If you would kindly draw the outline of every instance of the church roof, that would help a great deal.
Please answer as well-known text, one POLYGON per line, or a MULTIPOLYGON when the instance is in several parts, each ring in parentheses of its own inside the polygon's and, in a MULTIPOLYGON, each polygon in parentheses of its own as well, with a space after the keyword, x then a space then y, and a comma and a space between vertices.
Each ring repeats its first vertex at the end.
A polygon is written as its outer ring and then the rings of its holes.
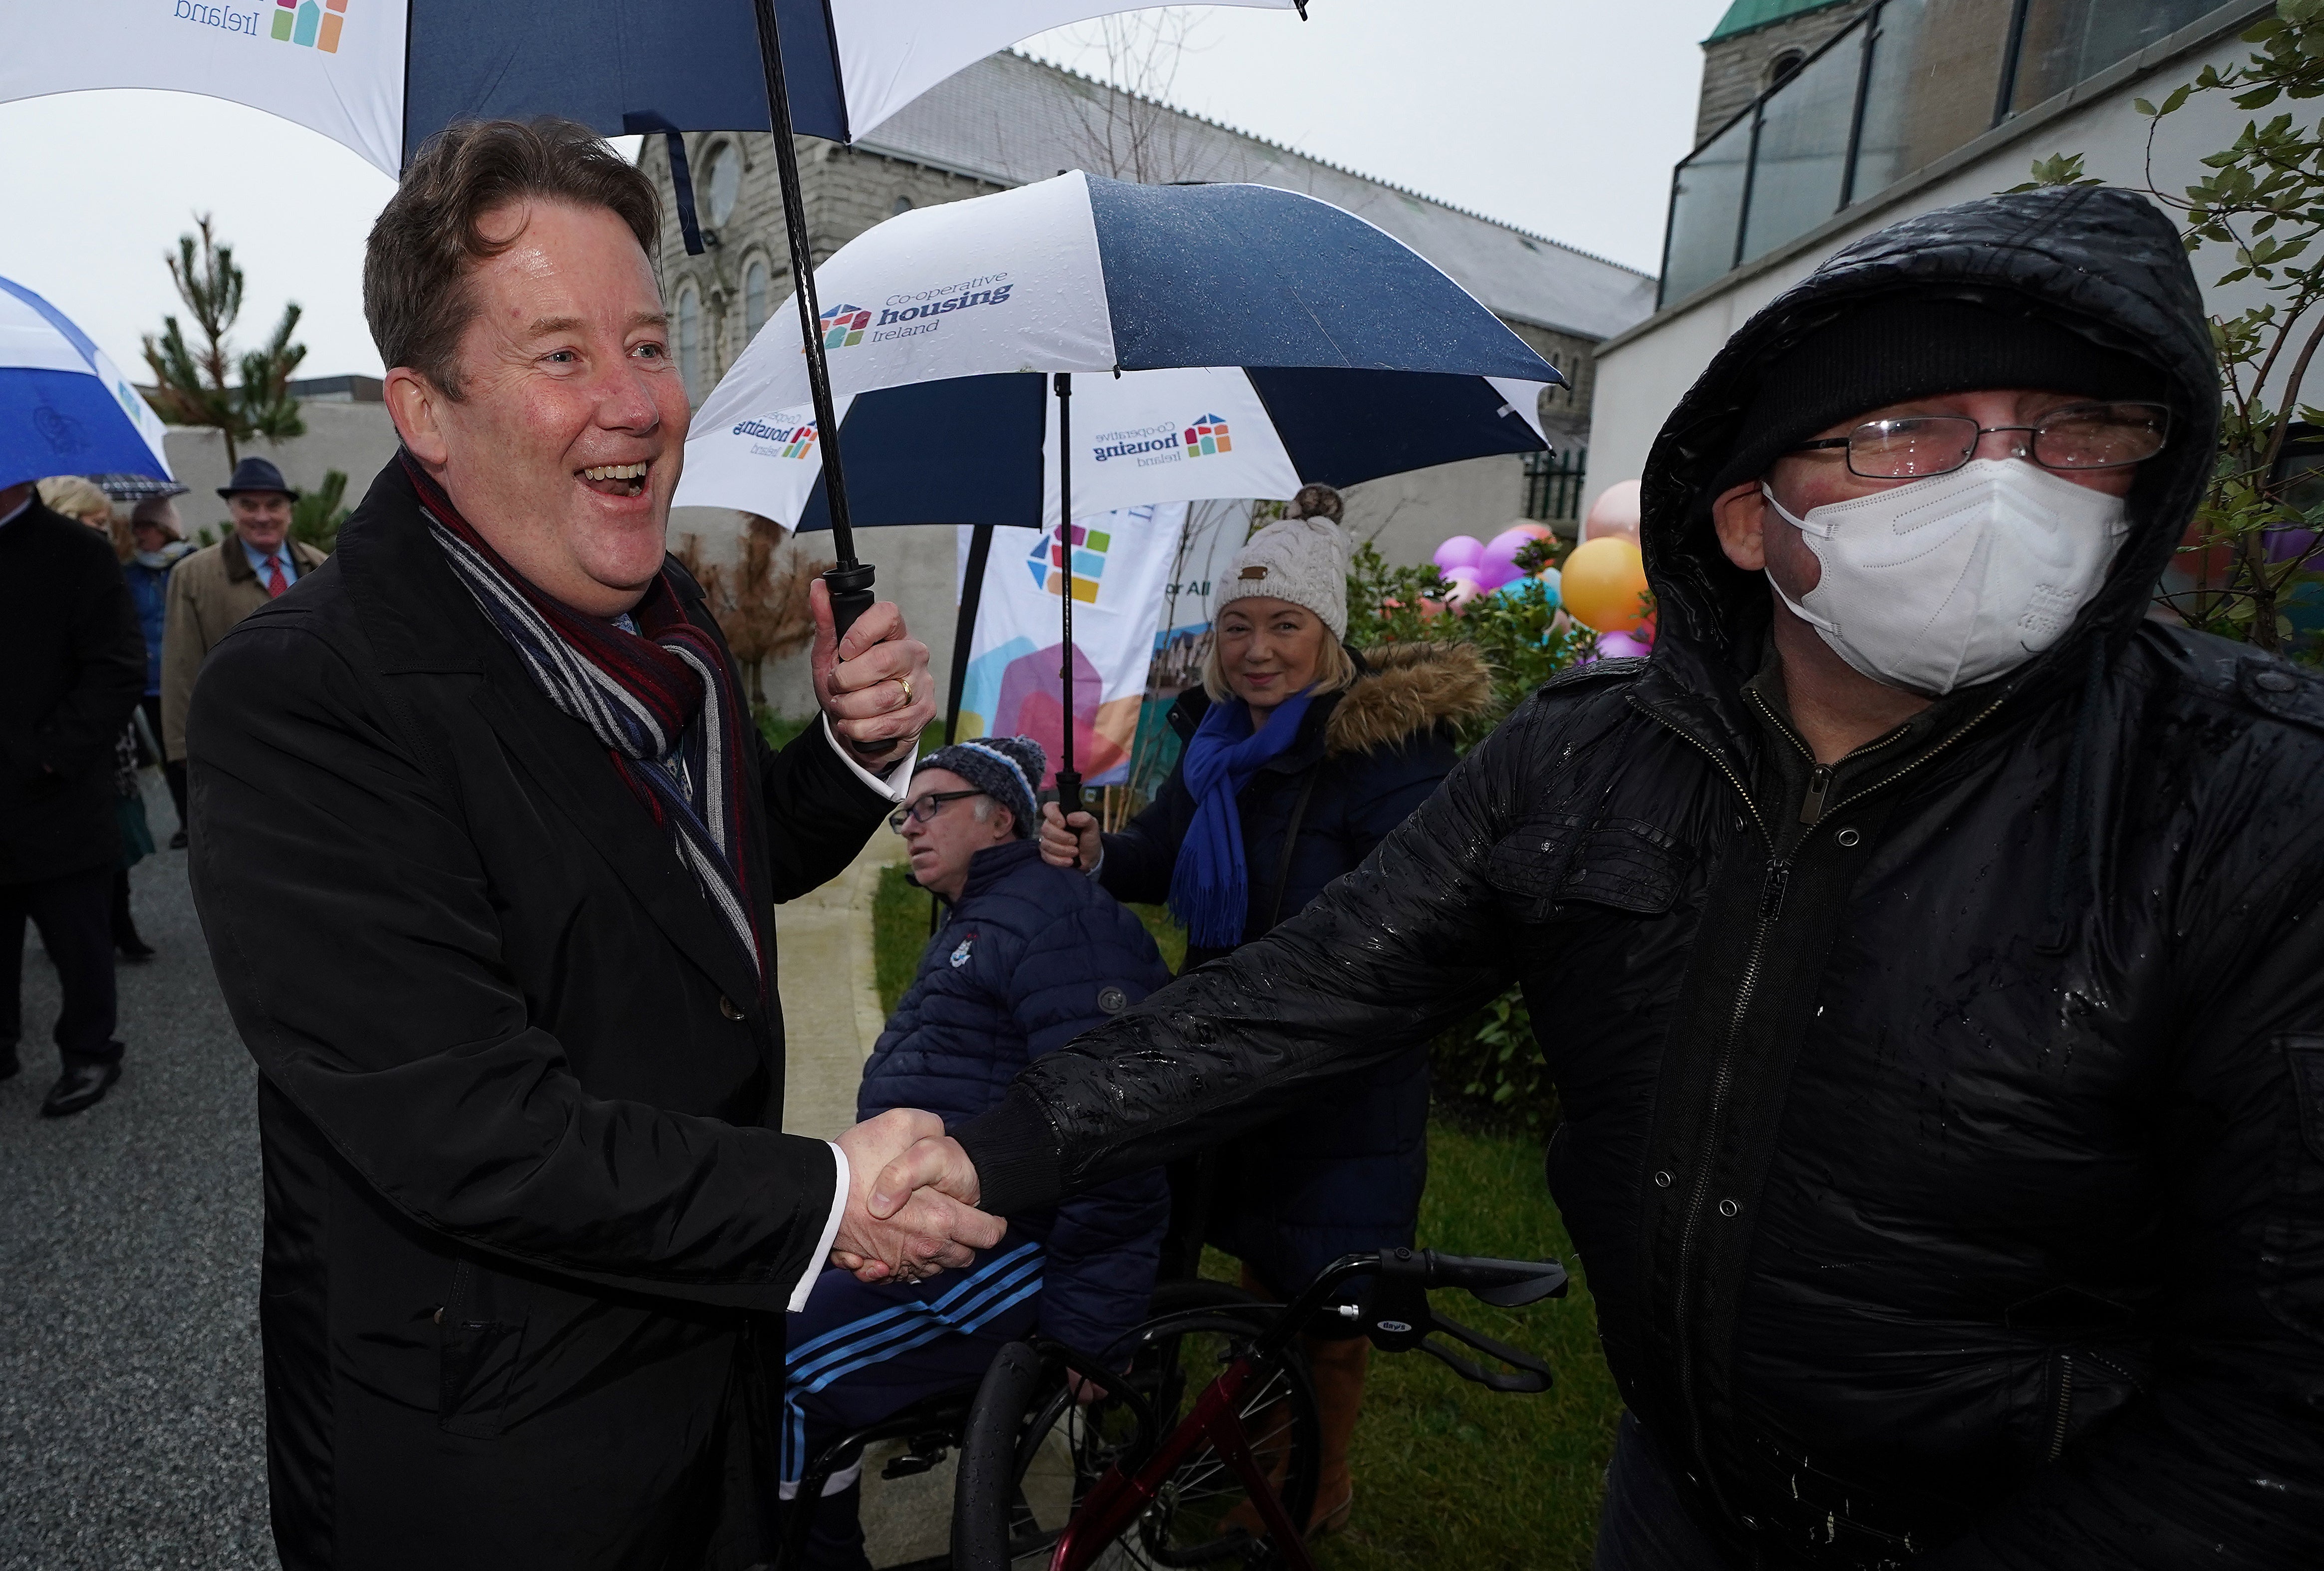
POLYGON ((1247 182, 1301 192, 1351 211, 1411 246, 1500 317, 1595 339, 1614 335, 1652 314, 1656 287, 1652 276, 1526 231, 1328 163, 1209 120, 1125 93, 1077 73, 1011 51, 991 56, 939 84, 856 143, 864 150, 1013 185, 1031 183, 1074 168, 1147 183, 1247 182))
POLYGON ((1705 42, 1714 42, 1762 28, 1784 20, 1843 4, 1846 0, 1734 0, 1705 42))

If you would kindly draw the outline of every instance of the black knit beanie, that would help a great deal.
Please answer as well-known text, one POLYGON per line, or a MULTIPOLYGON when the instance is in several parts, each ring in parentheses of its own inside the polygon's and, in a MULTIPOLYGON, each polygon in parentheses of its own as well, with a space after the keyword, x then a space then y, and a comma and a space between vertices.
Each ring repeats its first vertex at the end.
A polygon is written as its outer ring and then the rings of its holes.
POLYGON ((1763 475, 1784 452, 1848 418, 1906 400, 1983 389, 2034 389, 2105 399, 2163 399, 2170 384, 2163 370, 2134 356, 2101 347, 2076 332, 2044 318, 1957 300, 1900 299, 1870 303, 1813 332, 1763 370, 1729 458, 1708 490, 1711 496, 1763 475))
POLYGON ((1039 820, 1035 798, 1047 767, 1046 753, 1039 744, 1027 736, 980 738, 951 744, 920 759, 918 768, 940 768, 954 773, 1012 812, 1016 837, 1026 839, 1036 832, 1039 820))

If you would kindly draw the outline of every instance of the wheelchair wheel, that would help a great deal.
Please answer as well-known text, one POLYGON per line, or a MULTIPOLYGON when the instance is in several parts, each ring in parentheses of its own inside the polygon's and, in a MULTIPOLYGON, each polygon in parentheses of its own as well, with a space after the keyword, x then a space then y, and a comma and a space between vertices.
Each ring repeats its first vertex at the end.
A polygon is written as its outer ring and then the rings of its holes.
MULTIPOLYGON (((1074 1404, 1055 1367, 1013 1348, 989 1373, 964 1438, 953 1561, 961 1571, 989 1571, 1045 1565, 1064 1528, 1096 1481, 1116 1463, 1135 1469, 1139 1435, 1133 1411, 1117 1398, 1074 1404)), ((1171 1433, 1225 1364, 1242 1351, 1279 1309, 1225 1283, 1198 1281, 1163 1284, 1151 1300, 1152 1318, 1130 1337, 1130 1383, 1154 1408, 1157 1442, 1171 1433)), ((1228 1562, 1263 1566, 1275 1559, 1239 1475, 1207 1445, 1186 1456, 1107 1559, 1107 1565, 1181 1568, 1228 1562)), ((1304 1520, 1314 1499, 1320 1439, 1307 1373, 1295 1355, 1245 1397, 1242 1410, 1254 1455, 1269 1475, 1293 1520, 1304 1520)))

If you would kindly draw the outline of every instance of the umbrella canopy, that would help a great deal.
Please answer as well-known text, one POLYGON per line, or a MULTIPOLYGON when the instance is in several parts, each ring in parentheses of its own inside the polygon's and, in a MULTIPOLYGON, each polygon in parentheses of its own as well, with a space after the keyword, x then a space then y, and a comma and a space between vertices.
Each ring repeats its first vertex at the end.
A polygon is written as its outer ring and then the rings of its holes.
MULTIPOLYGON (((1311 481, 1339 486, 1464 458, 1546 449, 1536 412, 1543 382, 1425 372, 1234 367, 1163 370, 1076 379, 1069 478, 1076 519, 1149 503, 1238 498, 1286 498, 1311 481)), ((843 399, 842 433, 851 461, 852 518, 858 527, 928 523, 1055 526, 1059 510, 1057 409, 1041 374, 1020 372, 906 385, 843 399)), ((676 503, 737 508, 807 532, 829 527, 817 433, 811 409, 803 406, 720 428, 695 426, 676 503)))
POLYGON ((0 487, 50 475, 113 472, 169 479, 163 423, 88 335, 39 294, 0 277, 0 487))
MULTIPOLYGON (((1264 186, 1144 187, 1073 171, 1025 188, 896 216, 844 245, 815 271, 834 391, 840 396, 913 383, 1011 372, 1104 372, 1214 367, 1417 372, 1562 384, 1560 373, 1432 263, 1385 232, 1326 202, 1264 186)), ((702 405, 688 446, 741 439, 732 428, 807 404, 809 388, 798 323, 788 311, 772 317, 702 405)))
MULTIPOLYGON (((0 101, 79 89, 136 87, 193 91, 263 108, 342 142, 392 176, 425 138, 454 119, 565 115, 607 134, 655 130, 768 130, 771 125, 752 0, 247 0, 226 5, 172 0, 78 0, 73 5, 14 7, 8 51, 0 51, 0 101)), ((844 142, 861 136, 940 80, 983 56, 1051 27, 1139 7, 1106 0, 984 0, 940 5, 923 0, 772 0, 796 131, 844 142)), ((1213 0, 1246 6, 1292 10, 1299 0, 1213 0)))

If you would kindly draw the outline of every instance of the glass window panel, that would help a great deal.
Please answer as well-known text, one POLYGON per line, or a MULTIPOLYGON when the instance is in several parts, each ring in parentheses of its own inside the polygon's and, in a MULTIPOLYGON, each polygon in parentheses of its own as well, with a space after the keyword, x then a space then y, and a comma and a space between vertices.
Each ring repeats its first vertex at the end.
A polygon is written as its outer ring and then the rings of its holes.
POLYGON ((1829 219, 1840 207, 1849 140, 1862 58, 1860 28, 1849 32, 1795 73, 1764 102, 1747 215, 1743 261, 1763 255, 1829 219))
POLYGON ((753 258, 745 268, 743 296, 746 338, 754 338, 767 318, 770 271, 764 259, 753 258))
POLYGON ((705 215, 713 227, 724 225, 732 213, 739 194, 741 160, 733 143, 722 142, 713 149, 706 162, 703 182, 706 205, 705 215))
POLYGON ((1665 253, 1662 300, 1674 302, 1729 271, 1734 263, 1753 116, 1745 115, 1678 166, 1665 253))
POLYGON ((681 289, 678 300, 678 349, 680 372, 689 399, 698 400, 702 392, 701 318, 699 295, 692 285, 681 289))
POLYGON ((2188 25, 2218 6, 2217 0, 2031 0, 2012 101, 2012 113, 2035 106, 2188 25))
POLYGON ((1889 0, 1877 13, 1853 199, 1862 200, 1932 163, 1990 129, 2000 85, 2000 70, 2012 9, 2011 0, 1889 0))

